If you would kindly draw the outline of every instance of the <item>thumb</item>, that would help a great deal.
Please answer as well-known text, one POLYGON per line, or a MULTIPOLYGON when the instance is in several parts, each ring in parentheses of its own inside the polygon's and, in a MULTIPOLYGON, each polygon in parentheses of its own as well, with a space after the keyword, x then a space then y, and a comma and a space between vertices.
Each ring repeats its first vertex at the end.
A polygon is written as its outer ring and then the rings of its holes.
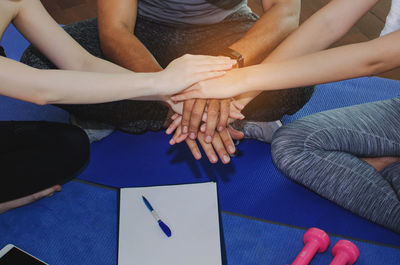
POLYGON ((234 129, 230 126, 229 125, 228 130, 229 134, 231 135, 232 139, 236 140, 240 140, 244 138, 244 134, 241 132, 235 129, 234 129))

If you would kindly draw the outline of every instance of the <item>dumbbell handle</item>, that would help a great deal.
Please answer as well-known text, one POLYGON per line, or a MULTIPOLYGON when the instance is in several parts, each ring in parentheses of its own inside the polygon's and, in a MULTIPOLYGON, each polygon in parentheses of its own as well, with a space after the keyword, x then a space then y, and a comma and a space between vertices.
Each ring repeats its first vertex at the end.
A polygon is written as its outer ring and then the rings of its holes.
POLYGON ((330 264, 331 265, 346 265, 348 262, 349 258, 346 253, 338 253, 333 259, 330 264))
POLYGON ((314 241, 309 241, 303 248, 294 261, 293 261, 292 265, 305 265, 309 264, 312 259, 316 253, 319 248, 318 242, 314 241))

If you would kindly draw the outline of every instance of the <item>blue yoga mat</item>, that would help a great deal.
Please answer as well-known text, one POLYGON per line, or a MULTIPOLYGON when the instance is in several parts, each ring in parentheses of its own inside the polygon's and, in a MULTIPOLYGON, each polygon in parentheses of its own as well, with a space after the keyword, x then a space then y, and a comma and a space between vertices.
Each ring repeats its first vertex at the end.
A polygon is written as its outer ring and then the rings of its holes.
MULTIPOLYGON (((148 133, 135 136, 117 132, 108 138, 92 145, 91 163, 79 178, 84 180, 116 187, 200 182, 215 180, 219 182, 219 191, 222 210, 288 224, 305 227, 317 226, 333 233, 400 246, 400 235, 394 233, 354 215, 290 181, 277 171, 270 160, 270 145, 252 140, 242 142, 239 146, 242 155, 233 159, 232 164, 225 166, 220 164, 212 165, 205 159, 199 162, 194 160, 184 143, 172 148, 168 145, 168 137, 163 133, 148 133)), ((400 82, 379 78, 361 78, 318 86, 314 96, 304 108, 293 116, 283 118, 285 122, 323 110, 395 97, 399 95, 400 82)), ((6 98, 0 96, 0 120, 49 120, 66 122, 69 116, 63 111, 51 106, 42 107, 6 98)), ((10 26, 3 38, 2 44, 10 57, 17 60, 28 43, 10 26)))
MULTIPOLYGON (((25 207, 10 211, 0 216, 0 248, 9 243, 16 245, 52 265, 109 265, 116 264, 117 258, 117 240, 118 210, 117 191, 92 186, 85 183, 71 182, 63 186, 63 190, 52 197, 41 200, 25 207)), ((302 239, 304 230, 223 213, 222 222, 228 265, 283 264, 291 263, 303 246, 302 239)), ((380 264, 391 265, 397 264, 400 259, 400 249, 352 240, 360 249, 359 265, 373 265, 380 264)), ((317 255, 311 264, 328 264, 331 259, 331 247, 341 238, 336 236, 330 236, 331 244, 327 252, 317 255)))

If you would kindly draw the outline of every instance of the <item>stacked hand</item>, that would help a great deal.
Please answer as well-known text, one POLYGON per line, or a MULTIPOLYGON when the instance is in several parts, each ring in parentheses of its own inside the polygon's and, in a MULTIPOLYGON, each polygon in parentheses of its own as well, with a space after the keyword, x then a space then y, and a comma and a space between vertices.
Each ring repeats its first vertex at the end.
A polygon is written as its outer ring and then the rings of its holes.
POLYGON ((236 64, 236 61, 226 57, 218 56, 220 57, 213 56, 193 55, 187 54, 174 60, 162 71, 157 73, 156 86, 158 95, 163 96, 167 96, 172 95, 192 86, 200 81, 222 76, 236 64))
POLYGON ((178 102, 196 98, 215 98, 219 99, 232 97, 248 92, 246 87, 247 73, 248 68, 242 68, 241 70, 233 69, 228 72, 227 73, 216 78, 201 81, 184 90, 178 94, 171 97, 174 102, 178 102))
MULTIPOLYGON (((232 139, 242 139, 244 135, 228 126, 233 120, 245 118, 240 112, 244 107, 230 99, 193 99, 175 104, 170 100, 166 100, 176 114, 171 117, 173 121, 167 130, 167 134, 171 134, 175 131, 174 135, 170 141, 171 145, 185 141, 196 159, 201 159, 201 153, 195 140, 198 140, 210 161, 215 164, 218 160, 217 153, 221 160, 225 164, 230 162, 230 155, 235 154, 235 147, 232 139)), ((199 55, 185 55, 171 62, 165 70, 160 73, 158 81, 160 90, 159 94, 163 96, 177 93, 186 88, 190 88, 180 93, 186 93, 191 92, 190 96, 195 96, 194 91, 197 91, 204 86, 206 81, 213 81, 225 75, 227 70, 231 70, 236 65, 236 61, 226 57, 203 56, 199 55), (181 74, 179 79, 171 78, 179 73, 181 74)), ((202 98, 206 98, 203 93, 202 98)))
POLYGON ((181 142, 185 140, 195 158, 201 160, 201 154, 197 145, 196 138, 201 145, 211 163, 216 163, 218 160, 216 151, 221 160, 225 164, 230 162, 230 155, 235 154, 235 148, 232 139, 239 139, 243 138, 243 134, 226 125, 236 119, 243 119, 244 117, 240 112, 243 107, 230 99, 223 100, 197 100, 185 101, 183 109, 183 115, 176 114, 171 117, 173 121, 167 130, 167 134, 171 134, 175 131, 174 137, 169 141, 171 145, 181 142))

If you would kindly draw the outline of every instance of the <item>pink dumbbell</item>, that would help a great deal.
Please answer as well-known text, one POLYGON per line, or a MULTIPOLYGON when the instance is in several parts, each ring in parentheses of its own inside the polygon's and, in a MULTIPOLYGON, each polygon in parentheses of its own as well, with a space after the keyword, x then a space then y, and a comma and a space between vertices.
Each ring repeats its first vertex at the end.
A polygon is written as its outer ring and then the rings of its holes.
POLYGON ((312 259, 317 252, 321 253, 327 250, 330 242, 329 237, 323 230, 316 228, 309 228, 303 237, 303 241, 305 245, 302 250, 296 258, 292 264, 293 265, 305 265, 309 264, 312 259))
POLYGON ((359 251, 356 245, 350 241, 346 240, 339 240, 332 249, 332 253, 334 257, 335 258, 331 261, 330 265, 351 265, 355 263, 359 256, 359 251))

